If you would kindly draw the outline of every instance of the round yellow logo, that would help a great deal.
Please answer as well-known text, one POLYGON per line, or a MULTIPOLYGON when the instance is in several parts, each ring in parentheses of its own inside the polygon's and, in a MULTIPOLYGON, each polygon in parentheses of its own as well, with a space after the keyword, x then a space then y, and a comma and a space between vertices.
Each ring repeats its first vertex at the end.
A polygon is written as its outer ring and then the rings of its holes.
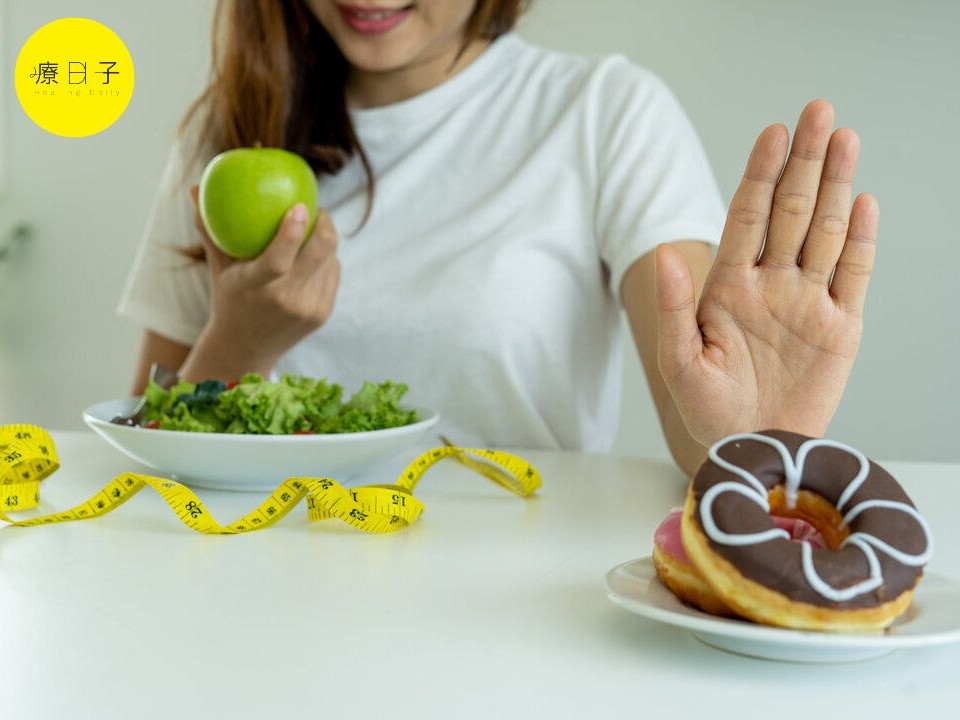
POLYGON ((32 34, 20 50, 15 67, 15 86, 18 99, 26 114, 39 126, 52 133, 67 137, 82 137, 92 135, 106 129, 122 115, 131 99, 134 85, 134 68, 132 59, 122 40, 107 26, 87 18, 62 18, 45 25, 32 34))

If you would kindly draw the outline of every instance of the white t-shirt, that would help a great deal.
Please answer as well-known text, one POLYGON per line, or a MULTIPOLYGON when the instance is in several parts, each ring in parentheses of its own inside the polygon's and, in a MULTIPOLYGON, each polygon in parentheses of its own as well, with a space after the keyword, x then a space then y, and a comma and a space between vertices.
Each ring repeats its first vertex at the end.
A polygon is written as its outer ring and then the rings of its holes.
MULTIPOLYGON (((331 319, 283 356, 275 370, 325 377, 354 392, 365 380, 393 379, 409 384, 408 402, 437 409, 442 417, 439 429, 461 445, 607 450, 619 422, 621 338, 619 284, 629 265, 660 243, 686 238, 717 243, 726 212, 700 141, 674 95, 654 74, 619 57, 590 59, 537 48, 507 33, 458 74, 424 94, 387 106, 350 112, 376 176, 376 193, 369 220, 358 230, 367 203, 365 177, 356 157, 338 175, 319 178, 320 203, 329 209, 340 238, 341 281, 331 319)), ((198 243, 187 186, 198 178, 204 157, 181 181, 183 151, 175 147, 118 311, 154 332, 184 344, 193 345, 208 318, 207 268, 181 260, 170 248, 198 243)))

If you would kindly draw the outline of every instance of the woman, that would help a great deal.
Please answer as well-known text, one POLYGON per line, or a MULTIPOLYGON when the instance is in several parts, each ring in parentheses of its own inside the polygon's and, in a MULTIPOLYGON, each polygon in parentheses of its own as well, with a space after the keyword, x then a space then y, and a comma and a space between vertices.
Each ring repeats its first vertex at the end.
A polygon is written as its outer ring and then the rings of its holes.
POLYGON ((833 130, 833 109, 826 101, 812 101, 802 112, 792 141, 779 123, 760 133, 727 214, 704 153, 680 105, 657 77, 619 58, 584 59, 532 47, 509 32, 525 3, 515 0, 220 0, 216 10, 213 80, 186 119, 120 310, 146 327, 133 391, 140 392, 150 363, 159 359, 189 380, 286 371, 328 377, 353 389, 364 379, 398 379, 411 385, 410 401, 437 408, 450 435, 463 444, 608 449, 619 411, 619 308, 625 309, 672 454, 683 471, 694 473, 710 444, 728 433, 774 427, 822 436, 837 407, 858 346, 878 223, 878 202, 865 193, 849 206, 859 142, 851 129, 833 130), (213 153, 258 142, 299 151, 318 172, 321 203, 328 208, 303 246, 306 207, 291 207, 270 247, 253 262, 232 262, 198 232, 187 188, 213 153), (202 243, 206 264, 176 262, 176 251, 202 243))

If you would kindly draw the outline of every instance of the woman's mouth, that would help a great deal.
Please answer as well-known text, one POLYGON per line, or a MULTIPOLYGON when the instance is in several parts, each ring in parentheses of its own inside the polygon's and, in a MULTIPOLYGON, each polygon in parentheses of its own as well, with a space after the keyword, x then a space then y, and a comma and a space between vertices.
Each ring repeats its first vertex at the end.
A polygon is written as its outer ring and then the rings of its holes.
POLYGON ((400 24, 412 12, 413 6, 409 5, 397 8, 379 7, 366 7, 336 4, 346 23, 355 31, 365 34, 379 34, 384 33, 400 24))

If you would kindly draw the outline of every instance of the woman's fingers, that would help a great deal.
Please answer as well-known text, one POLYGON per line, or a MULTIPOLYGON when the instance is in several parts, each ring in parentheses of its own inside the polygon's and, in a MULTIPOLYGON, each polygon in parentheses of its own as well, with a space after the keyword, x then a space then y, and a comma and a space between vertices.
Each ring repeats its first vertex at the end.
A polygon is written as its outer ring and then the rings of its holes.
POLYGON ((316 314, 322 323, 326 323, 332 312, 339 285, 341 266, 336 253, 338 241, 336 231, 329 213, 325 210, 320 209, 315 229, 301 250, 294 267, 294 274, 299 276, 303 291, 307 297, 312 298, 316 314))
POLYGON ((830 291, 836 303, 845 311, 858 316, 862 315, 865 299, 874 261, 879 221, 879 206, 876 198, 864 192, 858 196, 854 203, 844 244, 838 260, 830 291))
POLYGON ((292 268, 305 237, 309 220, 309 211, 304 203, 295 203, 285 214, 273 240, 258 257, 250 261, 250 271, 263 281, 268 282, 288 273, 292 268))
POLYGON ((305 283, 326 263, 332 258, 335 258, 338 243, 337 234, 328 211, 321 208, 318 212, 317 220, 313 231, 303 244, 293 265, 292 274, 300 283, 305 283))
POLYGON ((807 234, 816 203, 824 161, 834 121, 833 105, 824 100, 815 100, 807 104, 802 112, 795 132, 789 156, 774 195, 767 238, 759 264, 774 267, 796 267, 804 240, 807 234))
POLYGON ((338 241, 336 231, 329 213, 320 208, 313 232, 301 248, 291 273, 291 282, 296 284, 305 299, 310 305, 311 316, 317 319, 322 326, 331 315, 339 284, 341 266, 336 254, 338 241))
POLYGON ((849 223, 850 203, 859 147, 859 138, 853 130, 843 128, 833 133, 829 143, 815 208, 801 254, 800 264, 803 271, 822 280, 825 285, 829 281, 844 245, 849 223))
POLYGON ((661 371, 667 378, 680 372, 702 352, 702 339, 696 315, 695 287, 691 273, 681 253, 668 244, 662 244, 655 250, 655 289, 658 324, 658 358, 661 371))
POLYGON ((789 139, 788 131, 782 124, 768 126, 759 136, 748 160, 744 175, 733 197, 724 228, 716 262, 730 266, 754 266, 757 262, 767 229, 774 191, 783 166, 789 139))
POLYGON ((341 267, 339 259, 335 256, 329 256, 303 286, 303 293, 312 300, 313 308, 313 316, 317 318, 321 324, 326 323, 333 311, 334 304, 339 286, 341 267))

